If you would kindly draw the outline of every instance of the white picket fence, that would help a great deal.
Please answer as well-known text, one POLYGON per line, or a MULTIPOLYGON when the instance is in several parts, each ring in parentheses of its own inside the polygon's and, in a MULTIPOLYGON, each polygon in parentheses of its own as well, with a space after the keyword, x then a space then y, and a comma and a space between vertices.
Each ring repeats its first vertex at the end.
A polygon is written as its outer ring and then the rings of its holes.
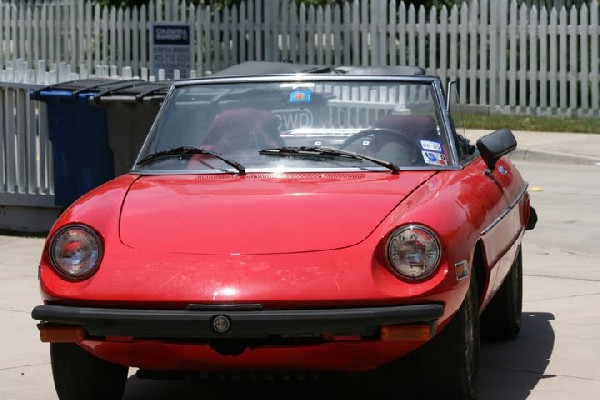
POLYGON ((458 80, 462 100, 465 104, 490 107, 496 112, 597 116, 600 108, 599 57, 600 35, 598 1, 569 8, 528 7, 514 0, 471 0, 450 9, 431 9, 408 7, 400 0, 355 0, 340 5, 320 7, 297 5, 294 0, 246 0, 238 6, 221 10, 189 5, 182 1, 154 0, 150 5, 132 8, 103 8, 88 1, 64 0, 21 6, 11 3, 0 3, 0 70, 14 69, 18 61, 36 72, 28 72, 38 83, 51 66, 65 64, 76 77, 102 73, 99 68, 114 68, 113 75, 130 74, 141 77, 150 64, 148 44, 150 24, 155 21, 186 22, 193 27, 195 73, 200 76, 246 60, 291 60, 298 63, 348 65, 416 65, 424 67, 427 73, 458 80), (43 59, 47 70, 40 72, 37 63, 43 59))
MULTIPOLYGON (((7 197, 2 197, 3 192, 18 195, 48 195, 53 193, 52 160, 51 144, 48 138, 48 131, 46 115, 46 107, 43 103, 30 99, 30 90, 44 87, 27 84, 1 82, 0 87, 0 140, 0 204, 19 204, 27 198, 13 196, 10 202, 7 197)), ((25 205, 36 205, 30 200, 25 201, 25 205)))

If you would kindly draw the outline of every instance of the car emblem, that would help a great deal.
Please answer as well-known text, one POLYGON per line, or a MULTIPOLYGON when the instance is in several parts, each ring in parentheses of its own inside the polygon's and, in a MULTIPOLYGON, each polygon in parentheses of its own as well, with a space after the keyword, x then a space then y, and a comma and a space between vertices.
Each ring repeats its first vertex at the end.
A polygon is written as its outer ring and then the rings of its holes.
POLYGON ((504 173, 505 175, 508 171, 502 166, 499 167, 499 172, 504 175, 504 173))
POLYGON ((230 318, 224 315, 217 315, 213 320, 213 328, 216 332, 220 333, 224 333, 228 331, 231 327, 231 323, 230 318))

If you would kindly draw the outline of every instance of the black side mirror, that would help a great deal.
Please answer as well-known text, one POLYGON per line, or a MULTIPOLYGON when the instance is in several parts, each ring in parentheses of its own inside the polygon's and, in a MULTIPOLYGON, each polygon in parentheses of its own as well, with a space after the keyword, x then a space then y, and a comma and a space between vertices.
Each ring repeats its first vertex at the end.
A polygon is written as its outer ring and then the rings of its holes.
POLYGON ((476 141, 476 146, 479 151, 481 156, 488 167, 486 174, 491 174, 495 168, 496 163, 498 159, 514 150, 517 145, 516 140, 511 130, 506 129, 502 129, 493 132, 482 137, 476 141))

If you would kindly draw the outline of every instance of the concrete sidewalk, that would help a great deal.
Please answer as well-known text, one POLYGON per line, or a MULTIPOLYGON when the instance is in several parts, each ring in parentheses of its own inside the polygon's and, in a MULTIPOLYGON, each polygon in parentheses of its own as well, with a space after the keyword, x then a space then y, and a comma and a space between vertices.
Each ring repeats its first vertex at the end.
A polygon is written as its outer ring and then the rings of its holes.
MULTIPOLYGON (((561 165, 539 165, 525 162, 521 170, 533 185, 543 189, 532 193, 532 199, 541 218, 537 228, 526 235, 525 257, 524 325, 522 334, 516 341, 509 343, 485 343, 483 347, 480 374, 481 400, 561 400, 566 398, 574 400, 596 400, 600 391, 600 381, 596 357, 600 347, 598 303, 600 290, 596 261, 600 256, 597 244, 600 236, 598 214, 593 211, 599 194, 600 170, 595 166, 565 168, 561 165)), ((36 322, 30 317, 31 310, 41 302, 37 268, 44 244, 44 238, 0 235, 0 318, 3 322, 0 328, 0 400, 56 400, 47 344, 40 342, 36 322)), ((518 148, 510 157, 553 164, 600 164, 600 134, 578 134, 515 132, 518 148)), ((131 378, 128 383, 125 400, 190 399, 205 395, 205 391, 166 381, 152 382, 131 378)), ((466 134, 473 143, 489 131, 470 131, 466 134)))
MULTIPOLYGON (((569 133, 547 132, 518 131, 512 131, 517 141, 517 149, 510 154, 509 158, 518 160, 585 165, 600 165, 600 133, 596 134, 569 133)), ((479 137, 492 132, 485 130, 467 130, 466 135, 473 145, 479 137)))

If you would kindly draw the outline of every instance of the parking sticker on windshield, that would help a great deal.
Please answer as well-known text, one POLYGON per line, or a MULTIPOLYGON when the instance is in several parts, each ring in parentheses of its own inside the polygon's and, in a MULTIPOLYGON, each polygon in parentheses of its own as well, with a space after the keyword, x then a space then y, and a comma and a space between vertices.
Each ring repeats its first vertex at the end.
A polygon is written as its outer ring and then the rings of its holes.
POLYGON ((440 152, 442 151, 441 146, 441 144, 437 142, 426 140, 420 140, 421 146, 423 150, 429 151, 440 152))
POLYGON ((446 158, 444 154, 432 151, 422 151, 422 153, 425 163, 432 165, 443 165, 441 166, 447 165, 447 163, 446 158))
POLYGON ((301 90, 296 90, 291 92, 290 94, 289 101, 292 103, 306 103, 310 102, 311 96, 311 91, 307 89, 303 89, 301 90))

